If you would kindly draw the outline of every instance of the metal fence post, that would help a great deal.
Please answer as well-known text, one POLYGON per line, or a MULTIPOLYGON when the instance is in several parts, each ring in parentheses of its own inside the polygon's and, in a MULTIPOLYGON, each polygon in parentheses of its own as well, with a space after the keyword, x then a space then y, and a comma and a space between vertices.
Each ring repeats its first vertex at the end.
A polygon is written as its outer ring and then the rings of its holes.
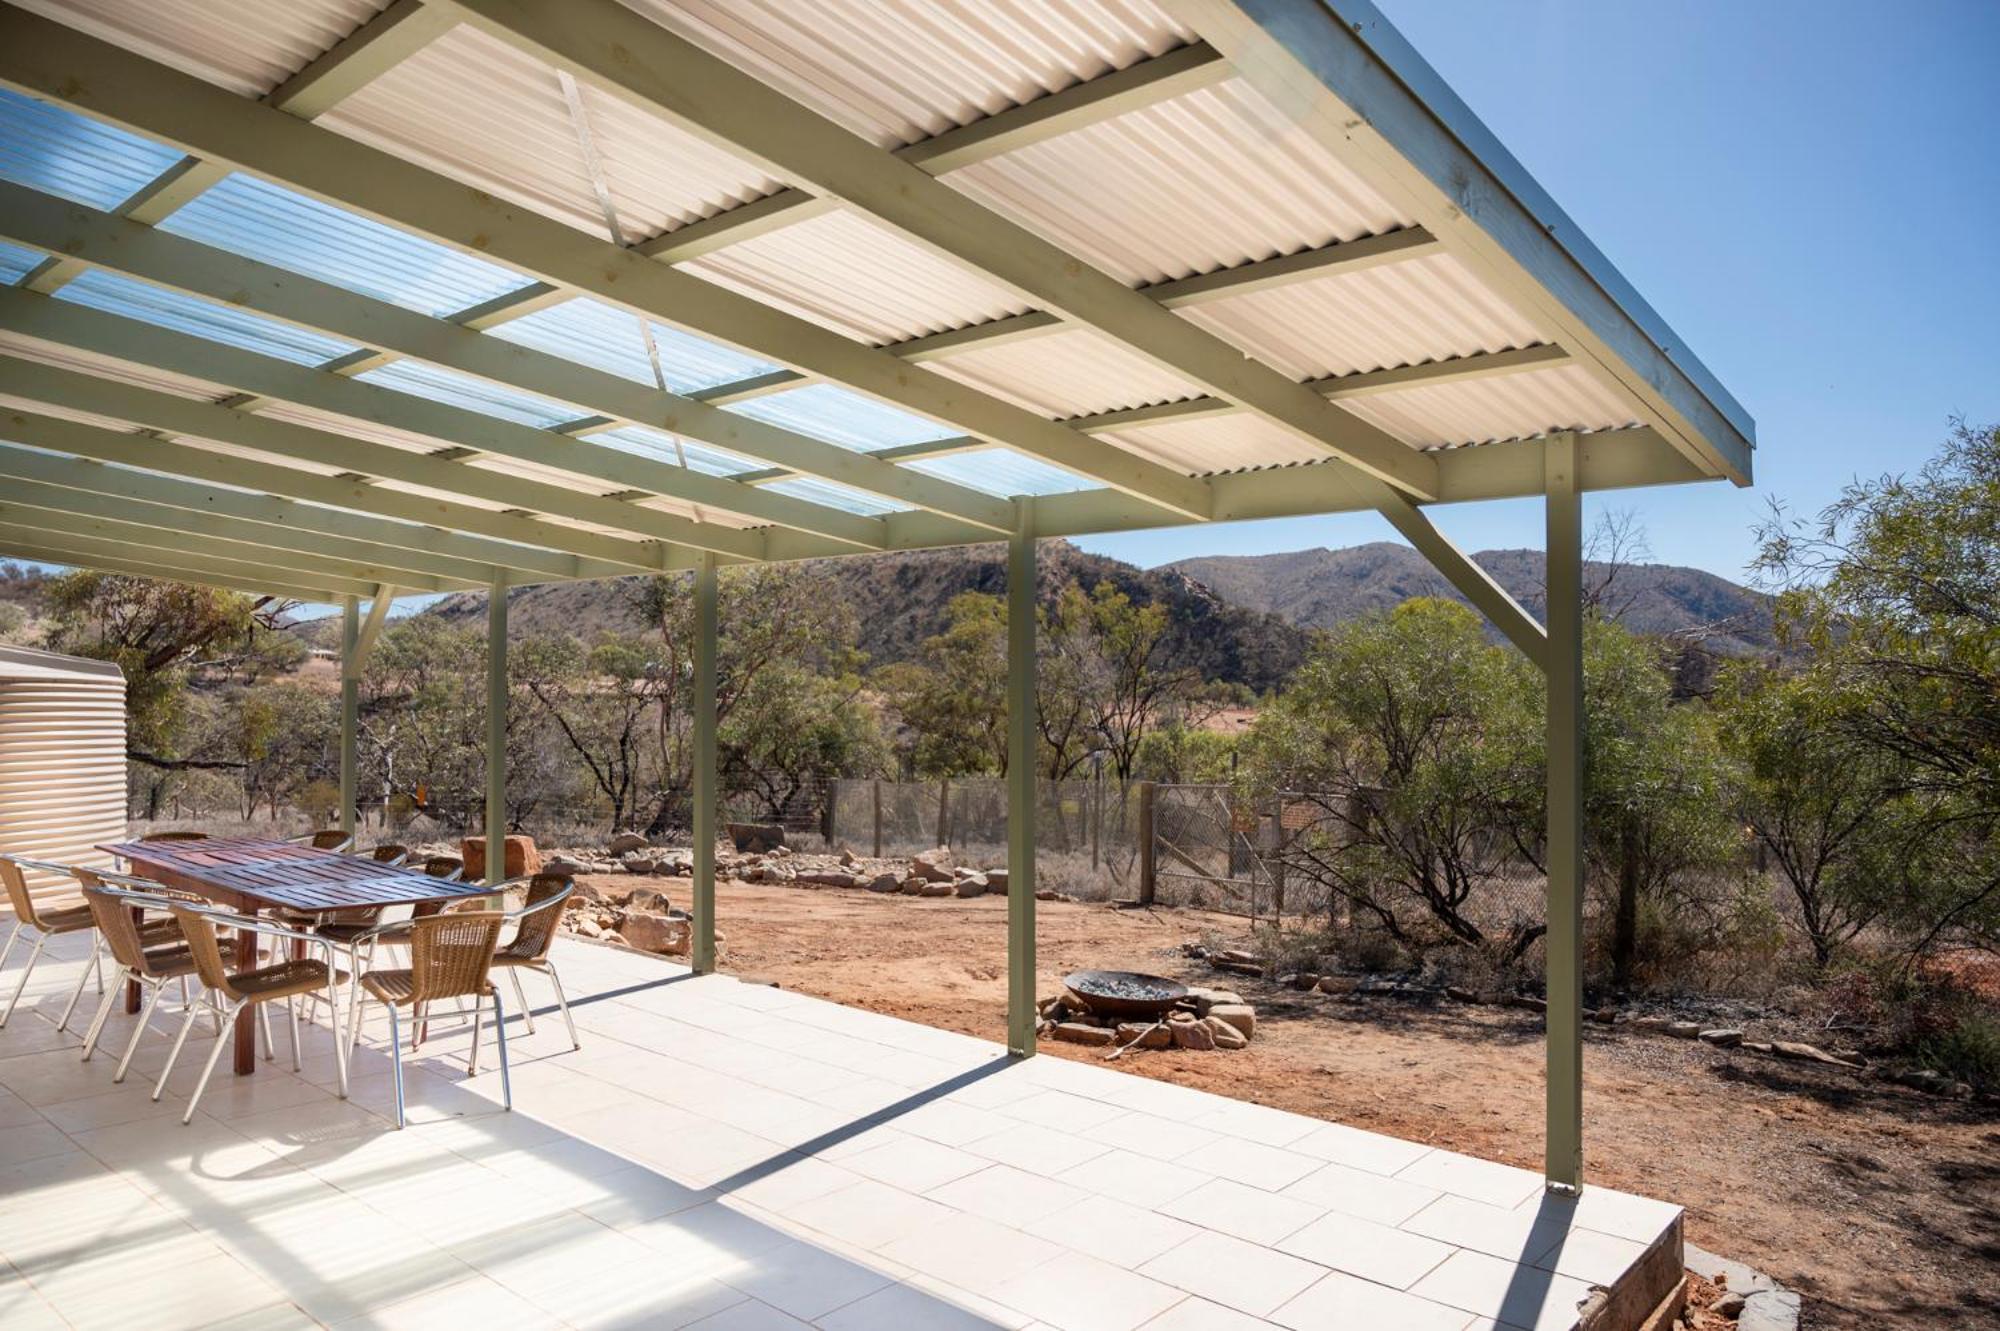
POLYGON ((879 777, 872 781, 873 825, 873 856, 877 859, 882 858, 884 853, 882 803, 882 783, 879 777))
POLYGON ((1155 829, 1156 813, 1156 782, 1140 782, 1138 826, 1139 852, 1139 899, 1142 904, 1151 905, 1155 902, 1156 884, 1155 829))
POLYGON ((937 845, 950 847, 950 783, 949 778, 940 778, 940 785, 937 824, 937 845))

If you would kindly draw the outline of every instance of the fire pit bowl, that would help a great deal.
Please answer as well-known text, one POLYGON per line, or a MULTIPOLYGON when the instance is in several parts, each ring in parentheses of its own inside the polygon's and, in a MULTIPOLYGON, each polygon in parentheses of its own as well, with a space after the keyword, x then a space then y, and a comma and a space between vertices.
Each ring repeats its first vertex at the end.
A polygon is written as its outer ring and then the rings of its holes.
POLYGON ((1073 973, 1066 977, 1065 984, 1070 991, 1083 1000, 1094 1014, 1105 1017, 1157 1018, 1189 993, 1185 985, 1162 977, 1123 971, 1086 970, 1073 973))

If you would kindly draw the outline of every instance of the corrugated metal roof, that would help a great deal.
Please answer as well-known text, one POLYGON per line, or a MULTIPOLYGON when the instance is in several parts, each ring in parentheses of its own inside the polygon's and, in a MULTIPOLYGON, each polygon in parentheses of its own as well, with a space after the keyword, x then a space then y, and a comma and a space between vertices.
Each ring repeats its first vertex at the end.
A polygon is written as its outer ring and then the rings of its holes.
POLYGON ((1198 395, 1199 386, 1089 329, 1066 329, 961 352, 926 363, 929 369, 1050 416, 1065 417, 1146 405, 1198 395))
POLYGON ((383 365, 354 376, 361 381, 538 428, 549 428, 587 414, 583 409, 422 362, 403 360, 383 365))
POLYGON ((954 432, 931 421, 831 384, 815 384, 730 405, 729 410, 859 451, 865 451, 950 437, 954 432))
POLYGON ((180 152, 5 88, 0 88, 0 177, 103 210, 111 210, 184 156, 180 152))
POLYGON ((688 271, 857 339, 875 343, 893 342, 1018 313, 1030 307, 1012 292, 855 213, 838 209, 683 264, 688 271))
POLYGON ((0 240, 0 284, 11 285, 40 265, 48 257, 41 252, 0 240))
MULTIPOLYGON (((577 298, 486 329, 490 335, 569 359, 650 386, 655 382, 639 319, 633 314, 597 300, 577 298)), ((650 323, 663 377, 671 390, 684 393, 761 374, 778 367, 714 342, 656 323, 650 323)))
POLYGON ((75 370, 118 382, 215 403, 235 391, 222 385, 56 344, 43 342, 0 330, 0 352, 60 368, 75 370))
POLYGON ((267 93, 385 6, 386 0, 146 0, 20 0, 21 7, 45 15, 251 98, 267 93))
POLYGON ((1129 285, 1159 282, 1413 225, 1412 221, 1239 80, 1231 80, 959 170, 943 177, 950 185, 1013 218, 1129 285))
POLYGON ((758 468, 763 465, 754 459, 691 440, 677 440, 675 436, 649 427, 632 424, 578 436, 603 447, 618 449, 680 466, 683 460, 689 470, 710 475, 731 475, 758 468))
POLYGON ((774 492, 863 516, 882 516, 890 513, 909 511, 911 506, 832 482, 802 477, 773 482, 763 487, 774 492))
POLYGON ((1315 460, 1327 457, 1327 451, 1260 417, 1241 413, 1158 423, 1096 436, 1140 455, 1187 472, 1204 474, 1315 460))
POLYGON ((159 229, 428 314, 441 316, 478 304, 530 283, 528 277, 470 255, 252 177, 233 173, 161 221, 159 229))
POLYGON ((269 400, 259 404, 258 413, 271 418, 318 429, 417 454, 432 454, 452 447, 446 441, 362 419, 337 414, 275 400, 269 400))
POLYGON ((843 125, 886 147, 912 142, 1192 41, 1193 34, 1147 0, 1068 0, 1061 4, 997 4, 990 0, 822 0, 803 6, 796 0, 624 0, 631 8, 698 42, 843 125))
MULTIPOLYGON (((600 236, 609 234, 555 70, 471 28, 458 28, 420 51, 322 116, 318 123, 600 236)), ((772 191, 779 182, 666 123, 583 89, 587 112, 627 243, 772 191)))
POLYGON ((1104 488, 1097 483, 1051 465, 1010 448, 996 447, 950 456, 912 460, 901 464, 913 470, 1001 497, 1037 496, 1104 488))
POLYGON ((1179 313, 1291 377, 1304 380, 1514 348, 1542 342, 1535 324, 1495 296, 1450 255, 1438 254, 1297 283, 1184 308, 1179 313))
POLYGON ((266 318, 230 306, 159 287, 95 268, 78 276, 57 290, 56 298, 300 364, 317 365, 358 350, 353 344, 266 318))
POLYGON ((1535 436, 1562 429, 1594 430, 1638 424, 1629 404, 1607 389, 1582 365, 1564 366, 1355 398, 1341 403, 1356 415, 1419 447, 1474 444, 1535 436))

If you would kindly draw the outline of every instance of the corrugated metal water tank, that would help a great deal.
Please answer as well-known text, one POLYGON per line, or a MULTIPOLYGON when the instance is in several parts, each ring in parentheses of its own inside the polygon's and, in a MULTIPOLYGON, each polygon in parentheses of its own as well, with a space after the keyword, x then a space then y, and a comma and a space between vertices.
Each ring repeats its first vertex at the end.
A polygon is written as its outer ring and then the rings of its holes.
MULTIPOLYGON (((66 863, 109 864, 109 859, 95 845, 123 839, 126 826, 127 786, 124 676, 116 664, 0 645, 0 850, 66 863)), ((44 875, 29 875, 30 888, 38 895, 74 895, 74 883, 44 875)))

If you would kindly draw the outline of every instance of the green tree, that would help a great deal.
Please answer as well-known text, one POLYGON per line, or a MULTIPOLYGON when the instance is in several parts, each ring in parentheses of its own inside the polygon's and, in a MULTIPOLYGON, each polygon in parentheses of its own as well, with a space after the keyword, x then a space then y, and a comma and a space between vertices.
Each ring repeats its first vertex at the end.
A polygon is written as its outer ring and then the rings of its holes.
POLYGON ((888 747, 872 711, 860 702, 860 680, 855 674, 823 675, 791 662, 778 662, 755 678, 719 735, 727 788, 756 794, 766 817, 781 820, 802 796, 823 792, 834 777, 880 775, 889 770, 888 747))
POLYGON ((927 777, 967 774, 1004 774, 1007 762, 1006 723, 1006 623, 1004 602, 993 596, 968 591, 953 597, 947 606, 947 629, 924 642, 920 662, 897 663, 876 673, 876 684, 897 714, 908 735, 908 761, 915 775, 927 777))
POLYGON ((244 765, 243 790, 246 817, 251 816, 259 800, 266 804, 274 820, 314 782, 338 781, 339 704, 336 697, 295 683, 279 683, 245 689, 235 703, 236 750, 244 765))
POLYGON ((621 829, 648 790, 650 744, 656 732, 654 717, 663 704, 665 677, 658 644, 641 635, 607 635, 588 648, 572 636, 558 633, 529 638, 511 653, 521 684, 551 719, 557 731, 587 773, 596 792, 608 804, 612 827, 621 829))

